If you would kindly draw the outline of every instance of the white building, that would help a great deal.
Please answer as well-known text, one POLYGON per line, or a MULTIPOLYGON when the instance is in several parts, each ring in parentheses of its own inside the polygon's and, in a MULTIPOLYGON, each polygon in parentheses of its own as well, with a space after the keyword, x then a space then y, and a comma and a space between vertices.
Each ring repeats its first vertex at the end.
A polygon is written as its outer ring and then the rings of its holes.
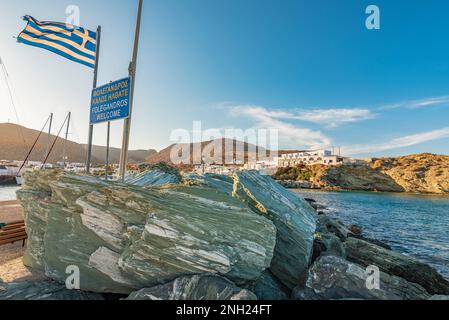
POLYGON ((244 170, 254 170, 258 171, 263 175, 272 175, 276 173, 278 167, 279 159, 281 158, 275 157, 274 160, 259 161, 255 162, 250 162, 244 165, 244 170))
POLYGON ((315 165, 319 164, 324 165, 337 165, 343 163, 344 158, 336 155, 333 155, 332 151, 327 150, 323 150, 309 151, 301 151, 301 152, 285 154, 280 157, 278 161, 278 167, 294 167, 300 165, 315 165))

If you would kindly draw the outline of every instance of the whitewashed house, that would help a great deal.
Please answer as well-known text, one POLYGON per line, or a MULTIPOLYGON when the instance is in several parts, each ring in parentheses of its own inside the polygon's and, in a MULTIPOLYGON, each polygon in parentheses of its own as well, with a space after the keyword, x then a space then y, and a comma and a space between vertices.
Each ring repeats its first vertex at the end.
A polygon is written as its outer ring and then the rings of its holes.
POLYGON ((303 151, 295 153, 284 154, 279 158, 278 163, 278 167, 293 167, 301 165, 315 165, 319 164, 324 165, 329 165, 329 166, 342 164, 345 159, 341 156, 333 155, 332 151, 327 150, 323 149, 324 150, 308 151, 303 151))

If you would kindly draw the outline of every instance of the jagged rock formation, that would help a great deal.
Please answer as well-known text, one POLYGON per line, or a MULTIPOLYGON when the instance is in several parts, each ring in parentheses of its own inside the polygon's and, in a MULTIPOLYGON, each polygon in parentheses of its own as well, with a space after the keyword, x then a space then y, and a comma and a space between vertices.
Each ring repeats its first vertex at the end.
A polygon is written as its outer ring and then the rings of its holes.
POLYGON ((385 192, 405 192, 404 188, 402 187, 388 175, 380 170, 376 170, 367 165, 341 165, 343 166, 329 167, 317 167, 317 172, 313 180, 313 184, 321 187, 333 189, 331 188, 346 190, 374 191, 385 192))
POLYGON ((338 257, 330 256, 325 256, 316 261, 308 273, 306 288, 297 287, 294 291, 293 298, 300 300, 330 300, 353 299, 380 300, 425 300, 431 297, 424 288, 417 284, 408 282, 401 278, 383 273, 379 274, 381 283, 380 289, 370 289, 367 285, 367 274, 365 269, 360 266, 349 262, 338 257))
POLYGON ((81 288, 88 291, 120 293, 129 293, 135 290, 166 283, 182 276, 204 273, 220 274, 237 283, 258 279, 262 272, 270 266, 275 245, 276 229, 270 220, 253 213, 238 200, 227 194, 205 186, 177 186, 147 189, 97 180, 90 178, 68 175, 58 171, 36 171, 26 175, 24 188, 17 194, 24 208, 29 236, 29 243, 24 261, 27 266, 43 270, 49 278, 65 282, 67 265, 78 265, 81 273, 81 288))
POLYGON ((238 287, 227 279, 216 275, 205 274, 203 275, 197 275, 190 277, 181 277, 172 282, 147 289, 143 289, 133 293, 126 300, 257 300, 257 297, 249 291, 238 287))
POLYGON ((299 188, 320 188, 325 189, 393 192, 427 193, 432 194, 449 194, 449 156, 429 154, 419 154, 395 158, 389 158, 373 159, 363 164, 361 163, 355 165, 325 166, 321 165, 305 166, 302 168, 280 168, 274 178, 281 180, 286 187, 299 188), (295 179, 303 180, 306 176, 310 186, 305 183, 294 182, 295 179), (293 183, 288 181, 293 179, 293 183))
POLYGON ((370 166, 374 169, 383 172, 389 176, 407 192, 419 193, 445 194, 449 193, 449 156, 429 154, 414 155, 396 158, 374 159, 370 166))
MULTIPOLYGON (((240 172, 231 177, 216 175, 186 175, 180 178, 178 173, 159 168, 165 174, 176 175, 181 183, 156 186, 158 180, 144 183, 145 187, 104 181, 93 178, 65 174, 60 171, 37 171, 26 174, 24 187, 18 194, 25 211, 29 240, 24 262, 27 266, 44 271, 49 278, 63 284, 67 278, 66 267, 75 265, 80 268, 82 290, 103 293, 131 294, 129 300, 252 300, 285 300, 291 297, 306 300, 329 299, 408 300, 446 299, 448 283, 435 270, 412 259, 393 252, 379 241, 363 238, 363 228, 355 226, 349 227, 325 214, 318 215, 310 204, 319 209, 319 204, 310 199, 304 200, 283 188, 272 179, 253 172, 240 172), (380 267, 381 289, 370 289, 367 285, 368 275, 365 267, 373 265, 380 267)), ((0 290, 0 299, 19 298, 58 299, 61 290, 63 300, 68 293, 52 281, 47 295, 40 295, 37 288, 17 284, 9 285, 6 295, 0 290)), ((86 295, 74 297, 92 299, 105 296, 86 295)), ((45 293, 49 284, 45 283, 41 291, 45 293)))
POLYGON ((349 238, 345 243, 345 248, 348 256, 348 260, 366 267, 372 265, 376 266, 386 273, 400 277, 410 282, 416 283, 422 286, 431 294, 442 294, 449 295, 449 282, 444 279, 436 270, 429 266, 420 262, 414 258, 403 255, 396 252, 390 251, 365 241, 353 238, 349 238))
POLYGON ((254 292, 258 298, 258 300, 275 301, 289 300, 291 292, 291 290, 285 286, 274 276, 270 270, 266 270, 259 279, 251 284, 247 287, 250 291, 254 292))
POLYGON ((310 205, 292 193, 287 191, 273 180, 270 178, 262 176, 255 172, 238 172, 234 178, 234 195, 246 202, 255 211, 273 221, 277 229, 277 240, 273 260, 270 268, 274 275, 285 285, 291 289, 298 285, 301 279, 301 275, 306 271, 310 263, 313 249, 314 235, 316 228, 316 215, 310 205))

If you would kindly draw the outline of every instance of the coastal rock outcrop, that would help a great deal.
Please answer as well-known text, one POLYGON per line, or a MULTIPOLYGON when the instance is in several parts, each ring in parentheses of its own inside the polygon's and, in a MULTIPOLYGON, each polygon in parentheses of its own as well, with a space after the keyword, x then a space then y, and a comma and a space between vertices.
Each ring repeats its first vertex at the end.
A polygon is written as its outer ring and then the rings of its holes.
POLYGON ((449 194, 449 156, 445 155, 438 155, 426 153, 395 158, 391 158, 373 159, 370 164, 372 168, 381 171, 389 176, 407 192, 418 193, 449 194))
POLYGON ((449 194, 449 156, 425 153, 394 158, 376 158, 351 164, 343 164, 336 166, 316 165, 285 168, 280 168, 274 176, 285 186, 289 188, 307 188, 308 184, 313 188, 333 190, 346 190, 392 192, 400 192, 434 194, 449 194), (296 183, 297 178, 306 182, 296 183))
POLYGON ((61 301, 86 300, 104 300, 103 296, 99 294, 91 293, 75 290, 68 290, 64 285, 49 281, 36 282, 32 281, 21 282, 8 284, 0 282, 0 300, 41 300, 46 301, 50 300, 61 301))
POLYGON ((325 256, 316 261, 309 271, 305 288, 298 287, 294 289, 293 298, 299 300, 347 300, 351 299, 372 300, 425 300, 430 298, 430 296, 423 287, 417 284, 408 282, 404 279, 381 272, 380 277, 381 284, 380 289, 374 289, 370 290, 367 285, 367 272, 363 267, 334 256, 325 256))
POLYGON ((222 275, 238 284, 258 279, 264 270, 270 267, 276 242, 276 228, 270 220, 251 211, 240 201, 225 193, 206 186, 194 186, 174 185, 148 189, 67 174, 60 171, 34 171, 26 174, 24 188, 17 193, 24 208, 29 238, 27 250, 24 260, 26 265, 44 271, 49 278, 62 282, 66 280, 66 268, 73 265, 79 267, 81 276, 81 289, 94 292, 129 293, 142 288, 149 288, 172 281, 180 277, 208 273, 222 275))
POLYGON ((342 223, 342 222, 327 215, 319 215, 318 218, 318 224, 317 231, 318 231, 323 234, 327 234, 328 233, 336 235, 341 241, 345 241, 352 233, 347 226, 342 223))
POLYGON ((255 293, 258 299, 258 300, 273 301, 277 301, 288 300, 291 294, 291 290, 285 286, 274 276, 270 270, 266 270, 259 279, 247 287, 250 291, 255 293))
POLYGON ((416 283, 422 286, 431 294, 438 295, 436 294, 449 295, 449 282, 444 279, 435 269, 411 257, 392 251, 387 250, 383 248, 359 239, 349 238, 345 243, 345 247, 347 254, 349 260, 360 265, 365 266, 375 265, 382 271, 402 278, 410 282, 416 283))
POLYGON ((185 277, 181 277, 172 282, 162 285, 156 286, 152 288, 144 289, 132 293, 126 300, 223 300, 257 300, 257 298, 252 292, 238 287, 230 281, 220 276, 207 274, 185 277))
POLYGON ((300 283, 301 277, 308 267, 311 260, 313 248, 314 236, 316 229, 316 214, 313 209, 307 202, 296 195, 288 191, 269 177, 262 176, 256 172, 249 171, 247 172, 239 172, 234 175, 234 190, 233 195, 246 203, 258 214, 271 220, 277 228, 277 240, 273 259, 270 270, 283 284, 292 289, 300 283))
POLYGON ((330 255, 339 257, 346 258, 346 252, 342 242, 337 236, 331 233, 318 233, 315 237, 313 254, 312 258, 312 262, 316 261, 320 256, 326 256, 330 255))

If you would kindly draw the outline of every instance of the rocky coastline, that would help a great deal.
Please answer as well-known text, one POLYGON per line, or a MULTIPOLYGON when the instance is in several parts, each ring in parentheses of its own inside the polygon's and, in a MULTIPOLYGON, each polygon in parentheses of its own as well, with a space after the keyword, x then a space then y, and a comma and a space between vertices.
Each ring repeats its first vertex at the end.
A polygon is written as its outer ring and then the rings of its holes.
POLYGON ((449 283, 437 271, 415 259, 393 252, 389 246, 373 239, 364 238, 361 226, 348 226, 325 214, 322 207, 312 199, 303 199, 290 192, 270 178, 254 172, 240 172, 231 177, 216 175, 180 175, 172 172, 150 171, 134 178, 127 184, 102 181, 98 179, 66 174, 58 170, 29 172, 18 196, 24 208, 29 240, 24 261, 26 266, 44 272, 48 280, 40 282, 0 283, 0 299, 125 299, 134 300, 327 300, 361 299, 370 300, 414 300, 447 299, 449 295, 449 283), (69 265, 78 266, 81 276, 80 290, 70 291, 65 289, 66 272, 69 265), (375 265, 379 270, 381 286, 373 289, 367 286, 367 269, 375 265))
POLYGON ((295 189, 313 189, 341 191, 358 191, 383 192, 449 195, 449 156, 429 154, 419 154, 402 157, 392 158, 371 159, 353 164, 343 164, 335 166, 314 165, 285 168, 280 168, 273 178, 285 187, 295 189))

